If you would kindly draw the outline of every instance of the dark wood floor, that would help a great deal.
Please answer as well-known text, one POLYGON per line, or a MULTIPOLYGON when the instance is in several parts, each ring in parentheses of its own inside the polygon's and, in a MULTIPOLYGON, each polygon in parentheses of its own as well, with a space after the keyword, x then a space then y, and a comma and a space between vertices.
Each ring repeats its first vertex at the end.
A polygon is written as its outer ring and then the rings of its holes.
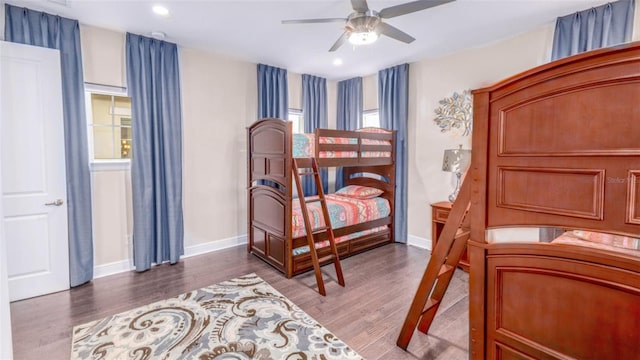
POLYGON ((468 275, 457 269, 429 335, 415 332, 407 352, 395 346, 399 331, 428 259, 429 251, 399 244, 391 244, 341 261, 347 286, 343 288, 336 283, 332 265, 324 268, 328 296, 323 298, 316 292, 314 275, 310 272, 288 280, 281 274, 254 256, 247 254, 244 246, 185 259, 175 265, 162 265, 144 273, 125 273, 102 278, 72 290, 12 303, 11 310, 15 359, 68 359, 70 354, 71 331, 73 326, 114 314, 249 273, 255 272, 367 359, 468 359, 468 275))

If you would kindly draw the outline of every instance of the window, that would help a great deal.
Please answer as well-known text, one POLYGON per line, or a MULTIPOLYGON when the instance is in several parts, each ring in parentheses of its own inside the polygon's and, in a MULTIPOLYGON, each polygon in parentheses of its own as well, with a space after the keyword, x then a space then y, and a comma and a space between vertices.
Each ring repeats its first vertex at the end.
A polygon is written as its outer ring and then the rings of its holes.
POLYGON ((87 116, 90 154, 92 160, 106 160, 131 159, 132 146, 131 98, 127 97, 123 89, 104 86, 87 86, 85 88, 85 100, 87 116))
POLYGON ((379 112, 376 108, 375 110, 369 110, 364 112, 363 115, 362 127, 380 127, 379 112))
POLYGON ((293 122, 292 129, 293 127, 293 133, 304 133, 304 118, 302 110, 294 109, 289 109, 288 112, 288 120, 293 122))

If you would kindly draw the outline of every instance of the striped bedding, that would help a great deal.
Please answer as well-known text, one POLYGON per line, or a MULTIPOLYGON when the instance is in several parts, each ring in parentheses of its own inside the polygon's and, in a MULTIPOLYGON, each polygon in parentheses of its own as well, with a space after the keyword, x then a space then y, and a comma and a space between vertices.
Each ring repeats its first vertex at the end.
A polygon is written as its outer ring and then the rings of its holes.
MULTIPOLYGON (((293 133, 293 157, 303 158, 315 156, 314 146, 315 142, 315 134, 297 133, 293 133)), ((319 157, 324 158, 353 158, 357 157, 357 151, 323 151, 319 153, 319 157)), ((327 137, 321 137, 318 143, 325 144, 357 144, 357 138, 327 137)), ((391 152, 371 151, 365 151, 367 152, 362 152, 361 157, 367 158, 376 157, 391 157, 391 152)), ((381 140, 363 139, 362 144, 369 145, 389 145, 390 141, 381 140)))
POLYGON ((582 246, 599 249, 619 252, 640 257, 640 239, 610 234, 587 231, 579 230, 571 230, 573 231, 568 231, 552 241, 555 244, 565 244, 582 246))
MULTIPOLYGON (((368 199, 359 199, 331 194, 325 196, 333 230, 343 227, 387 217, 390 213, 390 204, 386 199, 379 197, 368 199)), ((296 198, 292 203, 292 237, 295 238, 305 236, 306 232, 299 201, 296 198)), ((307 207, 313 228, 323 227, 324 225, 321 206, 319 202, 307 203, 307 207)), ((380 227, 336 238, 336 242, 345 241, 350 239, 386 229, 386 226, 380 227)), ((308 246, 293 249, 294 255, 298 255, 309 251, 308 246)), ((327 246, 329 242, 320 242, 317 247, 327 246)), ((306 198, 309 200, 318 196, 306 198)))

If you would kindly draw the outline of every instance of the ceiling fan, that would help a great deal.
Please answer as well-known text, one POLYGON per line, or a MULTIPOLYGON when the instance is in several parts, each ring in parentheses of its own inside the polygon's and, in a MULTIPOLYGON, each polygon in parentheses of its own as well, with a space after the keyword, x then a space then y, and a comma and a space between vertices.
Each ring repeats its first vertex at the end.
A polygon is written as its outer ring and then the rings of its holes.
POLYGON ((282 24, 328 23, 335 22, 345 22, 345 31, 338 39, 329 50, 331 52, 336 51, 346 40, 355 45, 361 45, 370 44, 376 41, 379 35, 384 35, 405 43, 410 43, 416 40, 412 36, 402 31, 397 28, 382 21, 382 19, 387 19, 423 10, 453 1, 455 0, 420 0, 397 5, 385 8, 379 11, 369 9, 368 5, 366 0, 351 0, 351 4, 354 11, 345 18, 329 18, 313 19, 283 20, 282 24))

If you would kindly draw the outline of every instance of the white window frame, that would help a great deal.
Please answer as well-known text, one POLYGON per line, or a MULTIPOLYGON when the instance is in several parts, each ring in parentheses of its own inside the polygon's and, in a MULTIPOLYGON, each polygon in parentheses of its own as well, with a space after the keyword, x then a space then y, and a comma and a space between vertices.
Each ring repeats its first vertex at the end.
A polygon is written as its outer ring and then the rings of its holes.
POLYGON ((87 128, 87 134, 90 171, 113 171, 130 170, 131 164, 131 159, 95 159, 94 138, 92 124, 93 119, 91 98, 91 94, 98 94, 124 97, 128 97, 127 89, 122 87, 104 85, 89 83, 85 83, 84 89, 85 93, 86 124, 87 128))
POLYGON ((293 133, 304 133, 304 115, 302 110, 301 109, 297 109, 289 108, 288 111, 287 118, 288 120, 293 122, 293 133), (300 120, 296 127, 296 123, 291 117, 291 115, 297 116, 300 120))
POLYGON ((379 116, 379 109, 370 109, 372 110, 367 110, 363 112, 362 123, 362 128, 369 127, 381 127, 379 116), (367 124, 364 120, 368 117, 367 116, 373 115, 375 114, 378 119, 377 125, 367 124))

